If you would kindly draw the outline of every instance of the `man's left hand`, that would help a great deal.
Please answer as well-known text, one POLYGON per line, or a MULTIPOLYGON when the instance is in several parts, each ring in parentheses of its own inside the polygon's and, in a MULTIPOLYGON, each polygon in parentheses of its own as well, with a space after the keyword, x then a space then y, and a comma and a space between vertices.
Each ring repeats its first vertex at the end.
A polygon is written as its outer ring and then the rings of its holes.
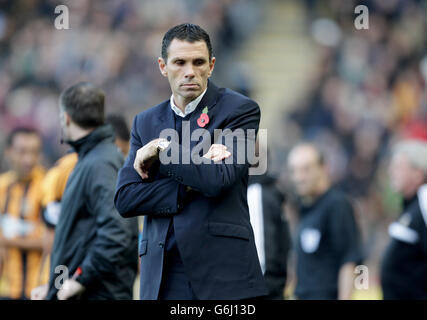
POLYGON ((231 153, 228 151, 226 146, 221 144, 212 144, 210 148, 207 153, 202 157, 209 159, 210 159, 215 162, 220 161, 221 161, 230 157, 231 153))
POLYGON ((85 290, 85 287, 77 281, 72 279, 67 279, 69 280, 65 280, 63 285, 57 294, 58 300, 66 300, 72 297, 81 293, 85 290))

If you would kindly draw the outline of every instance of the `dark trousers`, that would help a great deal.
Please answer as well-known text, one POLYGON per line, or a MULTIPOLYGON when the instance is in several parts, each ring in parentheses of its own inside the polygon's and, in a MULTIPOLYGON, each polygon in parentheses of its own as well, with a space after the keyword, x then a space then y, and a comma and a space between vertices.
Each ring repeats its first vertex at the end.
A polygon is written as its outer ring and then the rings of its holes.
POLYGON ((191 287, 191 285, 185 273, 179 272, 166 272, 162 277, 162 282, 160 288, 158 299, 161 300, 197 300, 197 299, 191 287))
POLYGON ((168 239, 168 241, 170 246, 165 250, 161 284, 158 297, 158 300, 197 300, 197 298, 193 291, 189 280, 185 272, 185 269, 181 259, 180 254, 173 235, 168 239))

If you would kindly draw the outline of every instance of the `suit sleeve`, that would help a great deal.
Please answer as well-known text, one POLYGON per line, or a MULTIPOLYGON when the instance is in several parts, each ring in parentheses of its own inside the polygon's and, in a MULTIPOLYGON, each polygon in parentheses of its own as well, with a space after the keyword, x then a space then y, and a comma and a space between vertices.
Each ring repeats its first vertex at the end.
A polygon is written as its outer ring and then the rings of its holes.
POLYGON ((114 206, 113 200, 114 192, 114 187, 117 176, 117 168, 112 164, 100 162, 91 171, 90 181, 93 181, 88 188, 88 209, 95 216, 96 230, 96 237, 80 265, 83 271, 78 280, 82 285, 87 286, 91 284, 95 279, 100 279, 113 273, 117 273, 119 268, 126 260, 126 255, 132 247, 137 248, 137 239, 136 235, 138 231, 137 222, 124 219, 119 215, 114 206))
POLYGON ((190 164, 174 163, 165 164, 160 162, 159 171, 164 175, 170 177, 176 181, 192 188, 208 197, 216 197, 248 173, 249 164, 247 154, 244 155, 244 161, 238 161, 238 154, 245 150, 249 139, 255 143, 255 136, 252 140, 247 133, 247 129, 253 129, 256 135, 259 126, 260 116, 260 110, 255 101, 242 105, 231 115, 224 129, 223 133, 215 143, 221 143, 226 145, 228 150, 232 153, 232 163, 227 163, 228 159, 218 162, 214 162, 210 160, 200 164, 195 164, 192 159, 191 154, 191 150, 187 150, 183 148, 177 143, 173 141, 164 152, 168 152, 168 149, 174 148, 179 151, 180 159, 190 159, 190 164), (241 129, 244 135, 233 138, 231 143, 227 136, 231 135, 237 129, 241 129), (183 153, 190 153, 190 155, 183 155, 183 153), (227 133, 225 129, 232 130, 227 133))
POLYGON ((182 193, 182 187, 178 182, 166 177, 160 177, 158 174, 158 179, 154 180, 150 180, 142 179, 135 170, 133 166, 137 150, 142 147, 141 140, 137 133, 138 123, 138 117, 135 117, 131 133, 131 147, 127 158, 124 165, 119 172, 115 196, 114 199, 115 205, 119 213, 124 217, 131 217, 141 215, 159 216, 172 215, 177 213, 179 208, 178 204, 180 192, 182 193))

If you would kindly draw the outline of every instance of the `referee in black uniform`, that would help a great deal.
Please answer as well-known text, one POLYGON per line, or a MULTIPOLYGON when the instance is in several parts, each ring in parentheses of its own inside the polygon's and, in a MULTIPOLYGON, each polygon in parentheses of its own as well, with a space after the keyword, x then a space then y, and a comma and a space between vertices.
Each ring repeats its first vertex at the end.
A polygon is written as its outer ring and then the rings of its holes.
POLYGON ((295 295, 297 299, 314 299, 318 300, 329 299, 350 299, 352 294, 354 279, 354 267, 361 262, 361 254, 360 239, 355 220, 352 206, 345 195, 331 186, 324 158, 318 149, 310 144, 300 144, 293 148, 289 155, 288 164, 292 181, 299 199, 298 209, 299 219, 294 245, 296 254, 297 264, 296 268, 297 280, 295 295))
POLYGON ((381 270, 381 281, 384 299, 427 299, 427 180, 427 142, 409 140, 398 143, 393 151, 390 167, 391 186, 404 197, 403 212, 397 221, 392 223, 389 227, 390 242, 383 258, 381 270))

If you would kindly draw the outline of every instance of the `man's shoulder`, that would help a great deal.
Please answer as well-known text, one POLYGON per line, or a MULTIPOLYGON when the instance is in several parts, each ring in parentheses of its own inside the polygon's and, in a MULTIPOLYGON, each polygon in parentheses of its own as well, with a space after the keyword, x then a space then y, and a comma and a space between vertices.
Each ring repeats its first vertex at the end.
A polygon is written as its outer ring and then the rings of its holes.
POLYGON ((70 167, 74 167, 78 160, 78 156, 77 152, 69 152, 56 161, 55 166, 56 167, 60 167, 66 169, 67 169, 70 167))
POLYGON ((325 204, 324 208, 326 209, 331 208, 336 209, 338 210, 327 210, 333 212, 347 211, 352 209, 352 202, 349 196, 342 190, 336 187, 332 187, 326 194, 325 199, 325 204))
POLYGON ((261 112, 259 107, 257 103, 252 99, 240 93, 228 88, 219 88, 218 91, 218 97, 216 101, 215 112, 220 113, 224 117, 232 118, 241 117, 242 115, 251 116, 256 116, 260 117, 261 112))
POLYGON ((218 90, 220 95, 218 102, 219 103, 223 102, 224 103, 229 103, 234 105, 237 107, 241 106, 248 105, 258 106, 258 104, 252 99, 244 95, 229 88, 221 88, 218 90))
POLYGON ((111 166, 116 167, 122 165, 124 160, 122 155, 113 141, 108 140, 104 140, 96 145, 83 159, 78 161, 84 161, 84 166, 90 169, 96 169, 100 167, 107 166, 111 166))

